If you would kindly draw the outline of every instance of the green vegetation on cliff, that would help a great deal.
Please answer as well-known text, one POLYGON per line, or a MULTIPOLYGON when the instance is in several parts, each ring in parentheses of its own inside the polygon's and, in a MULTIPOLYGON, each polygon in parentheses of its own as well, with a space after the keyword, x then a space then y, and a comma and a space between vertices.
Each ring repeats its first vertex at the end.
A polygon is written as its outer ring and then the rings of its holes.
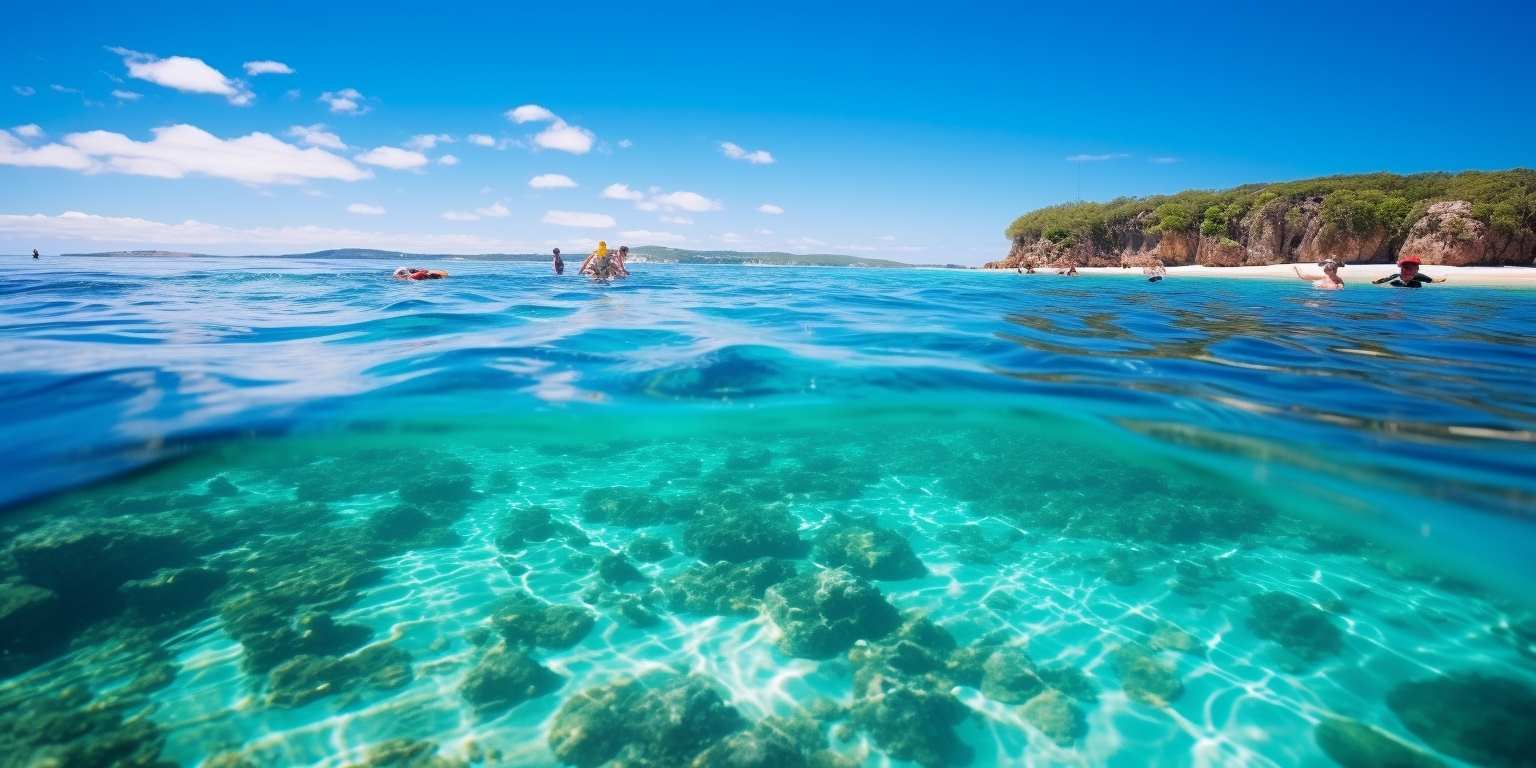
POLYGON ((1239 237, 1238 223, 1251 212, 1271 207, 1287 216, 1300 215, 1294 204, 1320 197, 1322 222, 1338 231, 1360 234, 1383 230, 1391 237, 1401 237, 1433 202, 1461 199, 1472 204, 1471 216, 1503 234, 1536 228, 1536 170, 1517 169, 1494 172, 1432 173, 1405 175, 1383 173, 1336 176, 1272 184, 1250 184, 1219 191, 1190 190, 1173 194, 1137 198, 1125 197, 1102 203, 1081 202, 1058 205, 1032 211, 1017 218, 1005 232, 1010 239, 1026 243, 1042 239, 1061 244, 1089 242, 1109 249, 1113 231, 1131 225, 1150 233, 1198 233, 1210 238, 1239 237))

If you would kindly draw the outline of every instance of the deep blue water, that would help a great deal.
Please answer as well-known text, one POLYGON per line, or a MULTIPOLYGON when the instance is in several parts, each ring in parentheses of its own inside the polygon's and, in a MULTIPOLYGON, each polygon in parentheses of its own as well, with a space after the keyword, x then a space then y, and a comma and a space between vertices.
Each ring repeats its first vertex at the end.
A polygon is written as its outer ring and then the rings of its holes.
MULTIPOLYGON (((88 692, 55 710, 111 701, 114 720, 96 729, 177 765, 230 754, 256 765, 349 764, 400 738, 444 759, 583 764, 557 735, 574 695, 646 671, 695 674, 742 717, 737 739, 779 716, 821 721, 826 753, 859 763, 1324 764, 1348 745, 1389 743, 1475 764, 1502 765, 1497 745, 1482 753, 1426 731, 1405 700, 1474 673, 1510 683, 1514 703, 1536 677, 1528 586, 1536 581, 1536 292, 1449 286, 1412 291, 1356 286, 1325 294, 1296 281, 1029 276, 953 271, 636 266, 632 279, 602 285, 535 265, 452 263, 443 282, 390 281, 391 263, 252 259, 57 259, 18 267, 0 287, 0 455, 4 455, 1 581, 47 611, 0 613, 5 630, 55 622, 48 640, 0 646, 0 698, 39 700, 75 683, 88 692), (909 620, 921 613, 987 659, 995 646, 1083 673, 1099 696, 1070 699, 1066 684, 1011 694, 958 672, 882 678, 956 703, 952 727, 934 710, 919 718, 941 734, 914 747, 889 733, 867 675, 899 633, 865 629, 855 648, 812 659, 765 597, 725 616, 678 602, 678 575, 722 558, 701 528, 713 519, 798 529, 806 551, 764 551, 812 575, 837 564, 822 540, 841 527, 887 530, 906 540, 927 575, 859 575, 909 620), (555 688, 489 717, 463 692, 489 655, 521 647, 491 609, 520 588, 542 602, 591 610, 597 625, 573 646, 529 651, 561 680, 555 688), (282 698, 283 660, 343 660, 382 647, 408 655, 409 682, 366 680, 342 666, 316 673, 346 695, 282 698), (342 594, 309 592, 248 574, 326 557, 292 542, 354 536, 363 553, 337 570, 370 574, 342 594), (254 649, 318 614, 371 640, 279 649, 273 666, 253 663, 254 649), (674 550, 625 581, 596 566, 645 531, 674 550), (193 568, 213 581, 175 608, 145 609, 145 583, 193 568), (582 536, 507 543, 508 516, 532 507, 582 536), (1139 662, 1182 681, 1179 693, 1153 696, 1131 681, 1139 662), (253 631, 246 596, 296 590, 253 631), (88 578, 49 570, 70 557, 106 559, 88 578), (189 552, 155 553, 152 528, 198 544, 189 552), (1059 738, 1038 719, 1072 710, 1082 726, 1059 738), (616 506, 647 519, 617 522, 599 494, 626 488, 616 506), (409 507, 420 520, 401 534, 385 512, 409 507), (160 667, 156 679, 123 683, 148 658, 160 667), (640 604, 657 620, 649 625, 626 612, 640 604)), ((14 744, 33 755, 89 755, 85 736, 14 744)), ((699 749, 645 757, 656 765, 712 753, 699 749)), ((15 729, 47 714, 14 708, 15 729)))

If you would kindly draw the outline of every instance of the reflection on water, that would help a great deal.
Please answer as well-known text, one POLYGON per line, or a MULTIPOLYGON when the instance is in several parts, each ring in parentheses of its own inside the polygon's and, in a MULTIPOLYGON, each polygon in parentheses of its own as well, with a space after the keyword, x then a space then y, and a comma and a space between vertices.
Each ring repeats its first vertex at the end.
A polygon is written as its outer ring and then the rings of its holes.
POLYGON ((11 289, 6 394, 26 407, 0 437, 18 462, 0 535, 0 765, 606 765, 670 766, 1009 765, 1525 765, 1536 752, 1536 622, 1526 593, 1532 570, 1529 353, 1500 334, 1532 323, 1515 293, 1475 292, 1443 300, 1410 346, 1362 339, 1407 312, 1394 297, 1315 307, 1272 285, 1177 284, 1153 295, 1124 282, 1035 283, 990 275, 787 270, 744 285, 739 270, 661 270, 605 292, 574 281, 517 284, 472 268, 452 285, 361 290, 363 275, 206 272, 168 281, 152 301, 122 278, 11 289), (137 471, 92 485, 84 477, 128 466, 137 471))

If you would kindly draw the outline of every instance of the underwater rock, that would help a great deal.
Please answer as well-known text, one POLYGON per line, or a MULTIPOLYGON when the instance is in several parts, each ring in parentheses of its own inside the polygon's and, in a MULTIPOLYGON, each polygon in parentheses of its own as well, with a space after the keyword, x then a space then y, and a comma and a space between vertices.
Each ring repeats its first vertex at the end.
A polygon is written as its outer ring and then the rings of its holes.
POLYGON ((969 710, 951 694, 893 683, 858 700, 851 712, 854 725, 869 734, 877 744, 894 758, 912 761, 927 768, 967 764, 971 758, 970 750, 959 739, 952 729, 968 716, 969 710))
POLYGON ((795 576, 796 568, 791 562, 769 558, 761 558, 743 563, 719 562, 707 565, 701 564, 692 566, 675 577, 665 586, 669 603, 674 610, 714 615, 748 615, 757 613, 764 591, 770 587, 795 576))
POLYGON ((463 761, 446 759, 437 755, 439 747, 435 743, 406 739, 392 739, 379 743, 368 750, 366 762, 348 767, 349 768, 466 768, 467 764, 463 761))
POLYGON ((1468 762, 1498 768, 1530 767, 1536 759, 1536 728, 1532 727, 1532 714, 1536 712, 1536 689, 1519 680, 1473 672, 1460 672, 1429 679, 1402 683, 1388 692, 1387 703, 1407 729, 1436 750, 1468 762))
POLYGON ((208 598, 227 582, 227 576, 223 572, 201 567, 176 569, 164 569, 145 579, 126 582, 119 587, 130 609, 149 620, 161 620, 208 607, 208 598))
POLYGON ((1139 573, 1133 561, 1131 554, 1122 549, 1117 549, 1110 554, 1105 561, 1103 573, 1105 580, 1118 586, 1132 586, 1139 580, 1139 573))
POLYGON ((277 707, 298 707, 328 695, 353 692, 354 688, 392 689, 407 684, 412 678, 410 654, 389 644, 378 644, 344 657, 300 656, 290 659, 273 669, 269 678, 268 702, 277 707))
POLYGON ((581 768, 594 768, 615 759, 625 765, 683 766, 723 738, 744 728, 745 722, 739 713, 722 698, 710 681, 699 677, 663 674, 586 689, 568 699, 557 712, 547 740, 557 760, 581 768))
POLYGON ((549 649, 566 649, 578 643, 594 626, 595 621, 590 611, 573 606, 551 605, 521 590, 499 600, 492 616, 492 624, 513 647, 539 647, 549 649))
POLYGON ((1042 691, 1044 684, 1038 676, 1032 662, 1022 648, 1010 647, 993 651, 983 664, 980 690, 987 697, 999 702, 1010 704, 1024 703, 1042 691))
POLYGON ((103 704, 88 690, 81 686, 71 686, 60 691, 28 696, 15 705, 0 710, 0 765, 33 768, 96 766, 163 768, 173 764, 160 758, 165 741, 164 733, 144 713, 126 718, 124 706, 103 704))
POLYGON ((641 535, 632 540, 625 548, 625 552, 637 561, 649 563, 661 561, 673 555, 670 543, 665 539, 641 535))
POLYGON ((1252 596, 1250 600, 1251 615, 1248 620, 1249 626, 1258 637, 1275 642, 1304 662, 1312 662, 1338 652, 1342 646, 1342 634, 1327 612, 1288 593, 1268 592, 1252 596))
POLYGON ((850 523, 830 526, 819 532, 815 539, 814 557, 820 562, 831 567, 845 566, 862 577, 883 580, 897 580, 921 577, 927 575, 927 570, 906 539, 894 532, 871 524, 850 523))
POLYGON ((701 753, 690 763, 690 768, 805 768, 809 763, 796 744, 788 738, 770 729, 760 728, 747 731, 741 731, 726 737, 701 753))
POLYGON ((852 500, 862 495, 865 487, 878 481, 880 476, 872 462, 854 462, 832 453, 812 449, 799 456, 797 470, 784 473, 781 478, 784 492, 817 500, 852 500))
POLYGON ((1153 706, 1164 706, 1180 697, 1184 689, 1173 665, 1159 660, 1149 650, 1137 645, 1125 645, 1110 654, 1111 664, 1121 681, 1122 687, 1132 700, 1153 706))
POLYGON ((782 633, 780 648, 790 655, 816 659, 827 658, 845 651, 858 639, 878 639, 898 628, 901 622, 899 614, 884 598, 879 589, 844 569, 826 569, 816 573, 800 575, 770 587, 764 593, 763 604, 767 614, 782 633))
POLYGON ((1194 655, 1201 655, 1205 649, 1193 635, 1174 625, 1166 622, 1160 622, 1152 631, 1148 639, 1148 646, 1155 651, 1171 650, 1194 655))
POLYGON ((1060 746, 1069 747, 1086 732, 1086 721, 1082 712, 1066 695, 1054 690, 1047 690, 1031 698, 1021 709, 1021 714, 1024 719, 1060 746))
POLYGON ((586 490, 582 498, 582 518, 591 523, 616 525, 628 527, 642 527, 664 523, 674 520, 673 512, 664 501, 639 488, 621 487, 612 487, 586 490))
POLYGON ((264 673, 287 660, 302 656, 326 656, 341 655, 361 646, 371 638, 372 631, 360 625, 337 624, 329 613, 314 611, 306 612, 292 618, 285 610, 257 602, 236 604, 232 601, 220 606, 225 629, 243 645, 243 667, 254 673, 264 673))
POLYGON ((503 516, 497 527, 495 541, 497 548, 503 551, 514 551, 522 548, 524 543, 545 541, 556 535, 557 527, 553 520, 551 510, 541 506, 529 506, 511 510, 503 516))
POLYGON ((399 498, 406 503, 423 506, 463 506, 463 502, 472 499, 476 496, 472 477, 467 474, 446 474, 443 467, 429 467, 407 474, 398 490, 399 498))
POLYGON ((877 641, 855 644, 848 654, 848 659, 854 666, 854 692, 856 697, 862 697, 894 682, 943 693, 961 683, 962 678, 973 684, 979 684, 980 674, 978 663, 973 671, 963 663, 957 664, 957 643, 947 630, 920 614, 909 614, 897 630, 877 641))
POLYGON ((725 507, 708 506, 704 513, 692 518, 683 531, 684 550, 706 563, 722 561, 743 562, 763 557, 800 557, 806 549, 798 534, 799 522, 783 505, 760 505, 750 503, 745 505, 725 507))
POLYGON ((31 659, 14 658, 12 654, 32 654, 52 649, 67 637, 72 627, 60 610, 60 601, 54 591, 28 584, 4 583, 0 585, 0 677, 30 665, 31 659))
POLYGON ((511 708, 527 700, 548 694, 558 689, 562 683, 562 678, 521 651, 499 648, 486 654, 467 675, 460 689, 462 696, 481 712, 495 712, 511 708))
POLYGON ((1443 762, 1390 736, 1378 729, 1355 721, 1338 718, 1327 718, 1318 723, 1314 732, 1314 739, 1318 747, 1343 768, 1444 768, 1443 762))
POLYGON ((1210 558, 1202 560, 1180 560, 1175 565, 1175 576, 1170 582, 1170 588, 1176 593, 1187 596, 1194 596, 1215 585, 1232 580, 1234 576, 1231 560, 1222 558, 1210 558))
POLYGON ((222 475, 213 478, 207 482, 205 489, 208 496, 216 498, 227 498, 237 496, 241 493, 240 489, 222 475))
POLYGON ((25 581, 55 591, 71 610, 103 616, 114 612, 120 600, 116 587, 130 580, 143 578, 160 569, 180 566, 193 559, 193 552, 179 536, 169 533, 144 533, 103 521, 69 521, 55 524, 17 537, 10 552, 25 581))
POLYGON ((996 591, 989 594, 983 599, 982 604, 989 609, 1002 613, 1010 612, 1018 609, 1021 605, 1020 601, 1009 592, 996 591))
POLYGON ((599 559, 597 569, 601 578, 610 583, 617 584, 633 581, 644 581, 646 577, 621 553, 612 553, 599 559))
POLYGON ((447 525, 453 521, 439 518, 410 505, 399 505, 375 511, 367 521, 366 529, 369 540, 380 554, 388 554, 403 549, 447 547, 457 546, 462 540, 447 525))
POLYGON ((1085 703, 1096 703, 1098 696, 1098 688, 1081 669, 1069 666, 1040 667, 1036 672, 1043 683, 1049 687, 1077 701, 1085 703))

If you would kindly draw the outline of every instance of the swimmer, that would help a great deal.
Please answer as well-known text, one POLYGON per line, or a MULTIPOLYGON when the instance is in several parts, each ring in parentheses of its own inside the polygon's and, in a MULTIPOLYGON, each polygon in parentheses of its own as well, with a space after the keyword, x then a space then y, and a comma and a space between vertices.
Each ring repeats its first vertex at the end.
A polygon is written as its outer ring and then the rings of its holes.
POLYGON ((559 247, 553 249, 553 268, 556 275, 563 275, 564 269, 564 263, 559 247))
POLYGON ((40 258, 39 252, 37 249, 33 249, 32 253, 32 257, 35 261, 40 258))
POLYGON ((1344 282, 1338 277, 1338 271, 1343 265, 1332 257, 1329 257, 1317 264, 1323 271, 1323 276, 1303 274, 1298 267, 1292 266, 1298 278, 1309 281, 1315 289, 1324 290, 1338 290, 1344 288, 1344 282))
POLYGON ((1163 262, 1158 258, 1153 258, 1150 262, 1143 267, 1143 273, 1151 283, 1159 282, 1166 277, 1166 268, 1163 262))
POLYGON ((614 273, 620 277, 626 277, 630 275, 626 264, 629 253, 628 245, 622 245, 618 250, 617 258, 614 267, 614 273))
POLYGON ((578 270, 578 274, 585 274, 600 279, 605 279, 613 276, 612 271, 614 259, 608 249, 606 241, 599 241, 597 247, 584 261, 578 270))
POLYGON ((1415 256, 1405 256, 1398 261, 1399 272, 1373 281, 1371 282, 1376 285, 1387 283, 1394 287, 1418 288, 1433 283, 1446 283, 1446 277, 1431 278, 1419 271, 1420 259, 1415 256))
POLYGON ((447 271, 437 270, 430 270, 418 268, 399 267, 393 272, 393 279, 416 280, 441 279, 448 276, 447 271))
POLYGON ((1074 262, 1068 262, 1063 266, 1058 268, 1057 274, 1064 276, 1077 276, 1078 273, 1074 262))

